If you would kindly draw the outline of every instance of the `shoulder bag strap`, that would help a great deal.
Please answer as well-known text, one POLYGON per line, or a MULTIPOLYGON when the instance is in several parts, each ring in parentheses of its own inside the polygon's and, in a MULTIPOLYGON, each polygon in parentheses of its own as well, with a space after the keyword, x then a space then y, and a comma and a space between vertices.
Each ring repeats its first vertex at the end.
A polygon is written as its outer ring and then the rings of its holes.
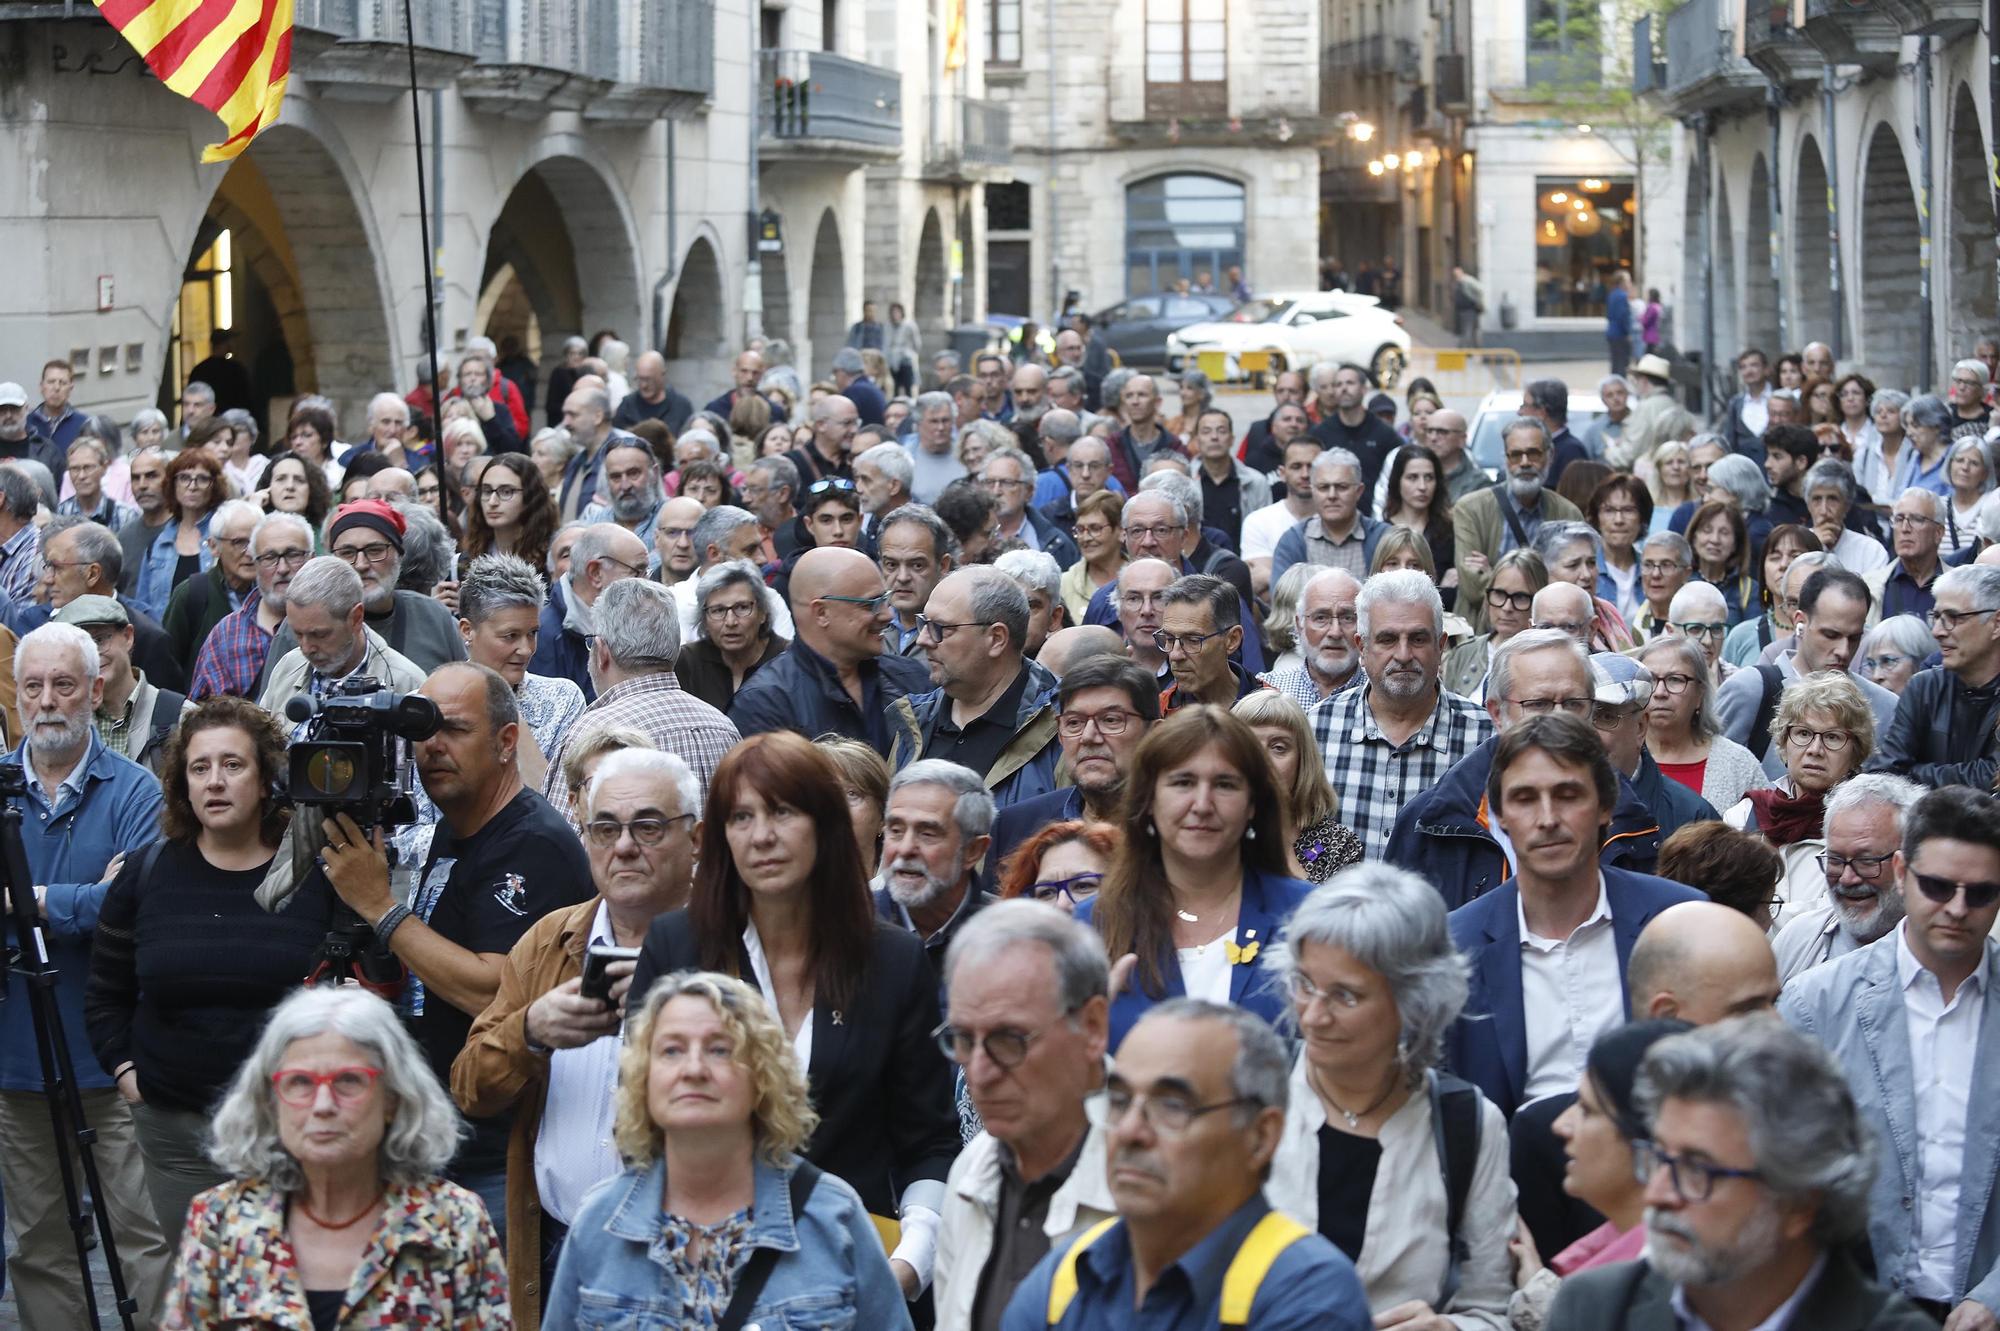
POLYGON ((1770 746, 1769 727, 1776 713, 1784 687, 1783 675, 1780 666, 1766 663, 1756 667, 1761 679, 1761 691, 1759 704, 1753 720, 1748 746, 1761 763, 1770 746))
POLYGON ((1427 1077, 1434 1139, 1447 1194, 1447 1265, 1435 1309, 1441 1314, 1448 1310, 1460 1284, 1460 1272, 1470 1250, 1463 1233, 1463 1215, 1478 1157, 1480 1133, 1479 1093, 1475 1087, 1433 1070, 1427 1077))
POLYGON ((1276 1211, 1270 1211, 1263 1216, 1243 1241, 1225 1272, 1221 1291, 1218 1325, 1226 1331, 1248 1327, 1255 1298, 1266 1276, 1281 1254, 1294 1243, 1312 1233, 1292 1218, 1276 1211))
MULTIPOLYGON (((739 1272, 730 1301, 717 1324, 717 1331, 741 1331, 780 1255, 779 1250, 771 1247, 758 1247, 739 1272)), ((805 1160, 800 1158, 790 1180, 789 1197, 792 1216, 795 1226, 819 1180, 821 1171, 805 1160)))
POLYGON ((1078 1290, 1076 1267, 1082 1252, 1116 1223, 1115 1216, 1100 1221, 1086 1229, 1076 1237, 1060 1259, 1052 1278, 1045 1323, 1050 1327, 1058 1325, 1066 1313, 1078 1290))
POLYGON ((1526 549, 1531 548, 1531 542, 1519 515, 1507 496, 1503 487, 1496 487, 1495 496, 1502 513, 1517 543, 1517 548, 1526 549))

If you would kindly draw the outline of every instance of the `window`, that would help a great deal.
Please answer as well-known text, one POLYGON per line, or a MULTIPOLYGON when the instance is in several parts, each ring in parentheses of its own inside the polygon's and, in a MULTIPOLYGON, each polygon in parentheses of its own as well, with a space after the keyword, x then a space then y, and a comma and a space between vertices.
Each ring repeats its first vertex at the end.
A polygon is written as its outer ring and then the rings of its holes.
POLYGON ((1017 65, 1021 58, 1021 17, 1022 9, 1020 0, 987 0, 987 62, 991 64, 1017 65))
POLYGON ((1240 184, 1212 175, 1187 173, 1152 177, 1128 186, 1126 211, 1127 293, 1137 295, 1171 290, 1179 279, 1196 280, 1205 272, 1219 289, 1224 286, 1227 269, 1242 264, 1245 241, 1245 191, 1240 184))
POLYGON ((1031 187, 1023 182, 997 182, 988 184, 984 191, 986 210, 986 224, 989 232, 1027 231, 1032 228, 1031 187))
POLYGON ((1536 242, 1537 283, 1536 312, 1539 317, 1602 317, 1610 276, 1621 268, 1629 272, 1634 266, 1634 240, 1637 200, 1630 178, 1559 177, 1537 179, 1536 242))
POLYGON ((1572 85, 1601 83, 1602 67, 1599 0, 1529 0, 1527 36, 1528 78, 1531 85, 1546 83, 1572 85))
POLYGON ((1146 0, 1145 49, 1148 115, 1155 116, 1192 115, 1223 115, 1226 111, 1226 0, 1146 0))

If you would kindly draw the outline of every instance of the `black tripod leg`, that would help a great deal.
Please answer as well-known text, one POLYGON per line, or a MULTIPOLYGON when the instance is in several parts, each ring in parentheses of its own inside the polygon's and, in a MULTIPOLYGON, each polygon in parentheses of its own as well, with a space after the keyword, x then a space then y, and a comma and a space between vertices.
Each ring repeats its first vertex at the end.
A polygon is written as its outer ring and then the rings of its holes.
POLYGON ((62 1093, 61 1073, 52 1054, 49 1028, 42 1018, 43 1001, 51 996, 42 989, 39 974, 25 972, 22 977, 29 994, 35 1035, 51 1129, 51 1143, 60 1176, 68 1224, 76 1250, 79 1274, 90 1328, 100 1327, 94 1282, 89 1257, 91 1245, 88 1220, 84 1215, 69 1146, 72 1139, 80 1140, 89 1129, 79 1114, 75 1121, 77 1130, 72 1134, 68 1100, 62 1093))

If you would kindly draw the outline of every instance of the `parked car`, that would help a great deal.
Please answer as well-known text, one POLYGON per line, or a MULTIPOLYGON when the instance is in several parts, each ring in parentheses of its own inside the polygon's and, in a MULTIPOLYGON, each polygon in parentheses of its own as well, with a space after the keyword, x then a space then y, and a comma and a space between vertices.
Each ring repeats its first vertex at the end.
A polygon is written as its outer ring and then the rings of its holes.
POLYGON ((1169 372, 1196 367, 1196 356, 1205 350, 1227 353, 1226 372, 1229 379, 1242 377, 1238 358, 1244 352, 1268 352, 1272 373, 1290 369, 1304 370, 1321 361, 1366 365, 1379 388, 1394 390, 1407 363, 1411 339, 1400 318, 1381 308, 1377 298, 1342 291, 1281 293, 1257 297, 1233 309, 1225 318, 1181 328, 1166 340, 1166 366, 1169 372))
MULTIPOLYGON (((1504 459, 1500 436, 1501 426, 1518 414, 1523 398, 1522 390, 1515 389, 1490 391, 1481 402, 1472 421, 1467 445, 1475 463, 1497 479, 1504 472, 1504 459)), ((1580 441, 1587 429, 1606 413, 1601 400, 1595 393, 1571 392, 1568 402, 1568 428, 1580 441)))
POLYGON ((1176 329, 1225 316, 1237 303, 1225 295, 1160 293, 1130 298, 1093 316, 1094 328, 1122 365, 1136 369, 1157 370, 1168 367, 1167 339, 1176 329))

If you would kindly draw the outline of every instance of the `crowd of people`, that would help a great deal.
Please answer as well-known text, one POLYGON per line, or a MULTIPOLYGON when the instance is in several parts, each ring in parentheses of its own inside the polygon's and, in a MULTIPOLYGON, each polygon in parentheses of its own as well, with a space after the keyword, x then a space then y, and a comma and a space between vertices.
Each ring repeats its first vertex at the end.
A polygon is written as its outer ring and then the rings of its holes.
MULTIPOLYGON (((780 342, 746 346, 717 397, 607 334, 569 339, 548 371, 480 340, 356 411, 307 395, 269 432, 201 380, 126 424, 74 410, 67 363, 0 390, 0 710, 26 785, 20 834, 99 1174, 87 1203, 109 1226, 143 1326, 1097 1329, 1147 1327, 2000 1331, 2000 1111, 1994 927, 2000 900, 2000 508, 1992 411, 2000 344, 1984 340, 1936 393, 1879 388, 1824 347, 1737 359, 1742 392, 1699 422, 1651 353, 1599 386, 1608 413, 1575 435, 1564 382, 1529 382, 1491 475, 1468 454, 1468 420, 1422 379, 1392 399, 1352 364, 1277 374, 1258 419, 1233 416, 1193 370, 1173 385, 1116 364, 1087 320, 961 360, 867 310, 815 382, 780 342), (319 734, 288 702, 385 691, 420 696, 384 808, 310 801, 288 757, 319 734)), ((17 970, 0 1011, 0 1167, 12 1298, 29 1331, 70 1331, 88 1320, 29 1006, 17 970)))

